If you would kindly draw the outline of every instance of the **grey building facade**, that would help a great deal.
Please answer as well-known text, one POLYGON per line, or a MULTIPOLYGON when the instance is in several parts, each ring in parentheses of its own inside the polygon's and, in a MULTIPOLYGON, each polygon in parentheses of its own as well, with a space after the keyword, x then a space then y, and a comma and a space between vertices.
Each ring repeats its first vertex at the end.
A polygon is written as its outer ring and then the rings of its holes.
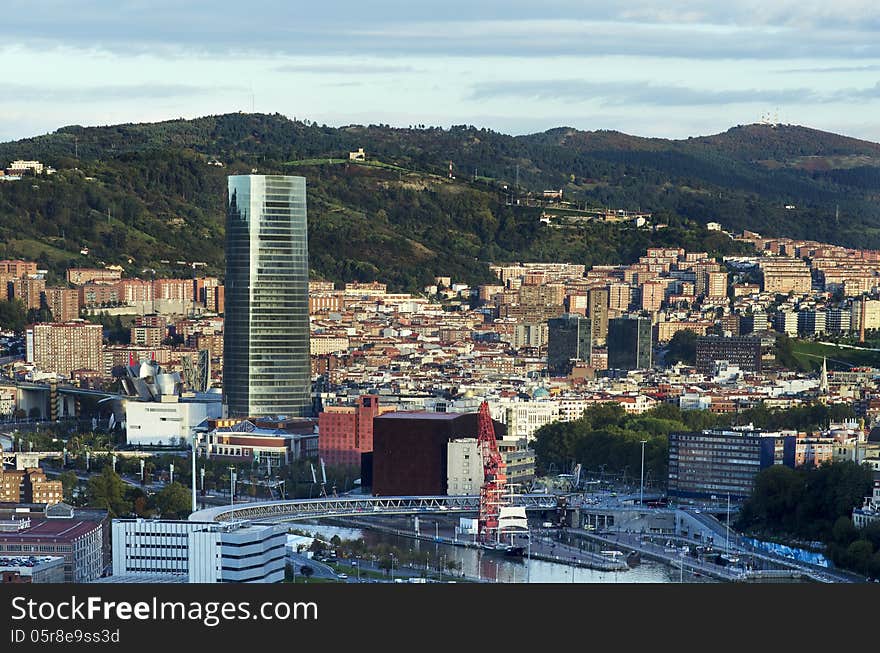
POLYGON ((583 361, 589 365, 591 361, 592 335, 591 320, 579 314, 566 314, 560 317, 548 320, 548 342, 547 346, 548 356, 548 369, 551 374, 567 375, 571 372, 574 361, 583 361))
POLYGON ((642 317, 622 317, 609 320, 607 341, 608 359, 608 368, 624 370, 647 369, 652 366, 652 322, 650 318, 642 317))
POLYGON ((242 175, 229 177, 226 234, 225 322, 224 327, 224 399, 230 416, 303 416, 311 413, 308 289, 308 268, 306 182, 305 177, 242 175))

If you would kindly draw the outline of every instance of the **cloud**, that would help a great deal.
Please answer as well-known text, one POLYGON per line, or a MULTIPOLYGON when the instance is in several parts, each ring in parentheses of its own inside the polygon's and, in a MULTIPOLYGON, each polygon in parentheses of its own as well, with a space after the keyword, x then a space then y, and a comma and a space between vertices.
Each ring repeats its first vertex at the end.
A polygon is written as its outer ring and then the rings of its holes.
POLYGON ((88 87, 43 86, 18 84, 0 84, 0 96, 20 102, 81 102, 119 101, 148 99, 161 99, 202 96, 228 91, 241 91, 241 88, 226 86, 202 86, 183 84, 147 84, 117 85, 103 85, 88 87))
POLYGON ((777 73, 836 73, 880 71, 880 64, 870 64, 866 65, 837 66, 825 67, 814 67, 782 69, 773 71, 777 73))
POLYGON ((702 89, 683 86, 657 84, 650 82, 615 81, 553 80, 508 80, 477 83, 472 86, 469 98, 475 100, 513 98, 543 101, 584 102, 596 100, 604 107, 632 105, 677 107, 760 103, 789 104, 819 104, 880 98, 880 83, 868 88, 847 88, 825 93, 808 88, 756 89, 702 89))
POLYGON ((833 57, 847 59, 880 58, 880 11, 868 0, 839 0, 832 4, 815 0, 730 0, 722 4, 708 0, 684 0, 673 7, 659 6, 656 0, 633 0, 620 6, 602 1, 555 0, 539 3, 523 0, 447 0, 442 3, 401 3, 396 0, 330 0, 309 4, 272 0, 233 1, 227 0, 181 2, 169 0, 110 2, 106 0, 81 0, 75 4, 60 0, 46 0, 38 5, 21 3, 3 15, 0 37, 4 43, 103 49, 118 53, 251 53, 320 57, 328 55, 365 56, 496 56, 619 55, 713 59, 768 59, 833 57))
POLYGON ((323 63, 319 62, 311 64, 289 64, 278 66, 273 70, 283 73, 293 73, 357 75, 389 74, 418 72, 416 68, 409 66, 405 66, 370 64, 323 63))

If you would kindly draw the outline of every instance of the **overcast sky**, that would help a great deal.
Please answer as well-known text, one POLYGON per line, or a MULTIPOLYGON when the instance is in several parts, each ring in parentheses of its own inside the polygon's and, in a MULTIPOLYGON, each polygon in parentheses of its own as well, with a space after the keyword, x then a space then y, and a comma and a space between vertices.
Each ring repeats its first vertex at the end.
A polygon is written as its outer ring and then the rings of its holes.
POLYGON ((722 131, 734 125, 758 122, 764 114, 778 115, 778 120, 880 141, 880 19, 875 0, 727 0, 595 2, 588 0, 443 0, 436 2, 377 0, 327 0, 305 3, 294 0, 77 0, 43 0, 38 3, 10 2, 0 13, 0 141, 41 134, 69 124, 96 125, 159 120, 240 111, 276 112, 332 125, 368 123, 451 125, 465 123, 515 134, 530 133, 564 125, 581 129, 614 129, 637 135, 680 138, 722 131))

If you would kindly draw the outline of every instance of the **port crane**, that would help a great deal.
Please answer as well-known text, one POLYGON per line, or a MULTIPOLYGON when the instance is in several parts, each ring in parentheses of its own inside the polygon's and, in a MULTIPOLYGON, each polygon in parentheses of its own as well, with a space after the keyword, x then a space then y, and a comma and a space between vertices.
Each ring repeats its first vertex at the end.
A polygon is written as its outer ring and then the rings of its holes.
POLYGON ((481 542, 488 543, 493 541, 498 531, 500 508, 505 501, 506 467, 498 448, 493 425, 487 401, 483 401, 480 406, 478 414, 478 447, 482 460, 484 476, 484 481, 480 491, 480 497, 478 527, 478 536, 481 542))

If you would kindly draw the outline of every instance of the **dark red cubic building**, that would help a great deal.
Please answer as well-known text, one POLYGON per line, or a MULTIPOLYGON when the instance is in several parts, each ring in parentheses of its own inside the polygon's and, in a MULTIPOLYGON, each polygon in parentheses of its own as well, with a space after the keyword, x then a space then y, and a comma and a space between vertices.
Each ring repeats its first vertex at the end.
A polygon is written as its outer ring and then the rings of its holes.
MULTIPOLYGON (((375 496, 412 496, 445 495, 447 488, 447 445, 450 440, 461 438, 476 438, 478 433, 477 413, 444 413, 399 411, 377 416, 373 422, 372 490, 375 496)), ((496 438, 502 438, 506 432, 505 425, 493 420, 496 438)))

